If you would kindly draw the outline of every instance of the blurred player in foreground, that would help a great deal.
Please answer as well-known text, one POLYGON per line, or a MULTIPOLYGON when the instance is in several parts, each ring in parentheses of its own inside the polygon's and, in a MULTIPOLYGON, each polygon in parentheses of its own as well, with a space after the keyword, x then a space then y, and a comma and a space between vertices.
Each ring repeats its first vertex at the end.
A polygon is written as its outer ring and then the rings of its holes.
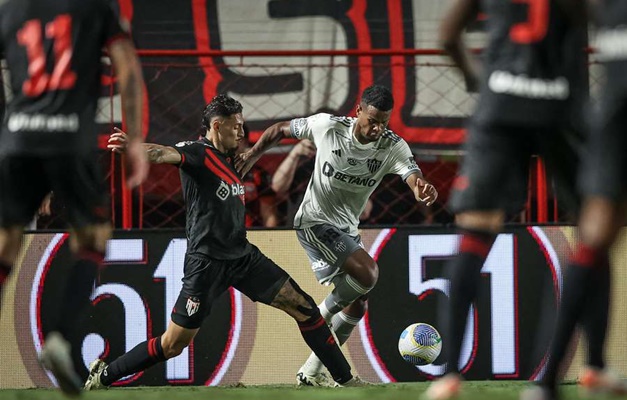
MULTIPOLYGON (((241 173, 246 173, 264 153, 285 138, 307 139, 312 141, 317 149, 313 175, 294 221, 298 238, 310 260, 312 270, 321 284, 334 284, 334 289, 319 306, 321 314, 332 327, 341 344, 345 342, 366 311, 368 294, 376 284, 378 277, 378 265, 363 247, 358 232, 359 217, 366 207, 369 198, 386 174, 396 174, 402 177, 418 201, 431 205, 437 198, 436 188, 425 180, 406 142, 387 127, 394 103, 391 92, 383 86, 375 85, 365 89, 356 110, 357 118, 335 116, 323 113, 278 123, 268 128, 252 149, 238 156, 237 167, 241 173)), ((297 384, 311 386, 329 386, 333 384, 324 373, 321 361, 313 353, 297 373, 297 384)))
POLYGON ((600 112, 595 116, 590 143, 591 152, 582 172, 580 185, 585 196, 579 222, 579 241, 569 261, 564 280, 562 300, 545 374, 538 387, 529 389, 522 394, 521 400, 547 400, 558 399, 558 373, 577 324, 581 324, 586 332, 588 347, 588 359, 579 381, 582 388, 591 393, 627 394, 627 383, 606 367, 604 352, 610 305, 610 266, 609 250, 625 220, 625 206, 627 183, 627 82, 627 52, 624 45, 627 41, 627 2, 620 0, 603 0, 599 5, 600 23, 596 46, 598 59, 603 62, 606 72, 606 83, 601 92, 600 112))
MULTIPOLYGON (((210 313, 214 300, 232 286, 250 298, 284 311, 295 319, 306 343, 320 358, 331 372, 337 385, 346 386, 360 386, 362 380, 352 376, 350 367, 312 298, 283 270, 247 240, 245 221, 245 189, 241 177, 233 166, 233 158, 244 136, 242 106, 238 101, 225 95, 218 95, 205 107, 201 123, 207 134, 197 141, 182 142, 173 147, 145 143, 145 150, 151 162, 176 165, 179 169, 186 206, 186 231, 188 243, 185 259, 183 285, 171 315, 171 322, 163 335, 144 342, 108 364, 99 358, 90 364, 90 374, 85 385, 86 390, 103 389, 120 379, 177 356, 188 346, 197 334, 204 319, 210 313)), ((123 154, 127 149, 127 135, 118 129, 109 139, 109 148, 123 154)))
POLYGON ((481 276, 481 269, 503 224, 506 213, 519 211, 524 197, 531 155, 541 154, 566 198, 576 207, 575 183, 579 157, 575 145, 582 140, 581 130, 585 124, 582 119, 587 99, 587 82, 585 49, 587 42, 585 13, 581 7, 584 0, 543 0, 531 2, 520 2, 509 0, 457 0, 445 17, 441 26, 441 39, 445 48, 462 72, 469 90, 479 89, 480 95, 476 111, 469 121, 466 153, 460 173, 453 186, 451 207, 456 214, 456 222, 461 234, 457 255, 447 264, 447 273, 450 280, 450 297, 440 310, 444 337, 447 374, 429 387, 424 396, 429 399, 446 399, 456 396, 461 389, 460 354, 469 307, 476 298, 481 276), (476 20, 479 10, 487 16, 489 42, 483 54, 483 71, 480 79, 478 68, 464 47, 461 36, 465 28, 476 20))
POLYGON ((53 373, 62 390, 69 395, 79 395, 82 384, 74 369, 68 337, 71 333, 75 319, 89 302, 95 278, 104 256, 107 240, 111 234, 105 179, 98 166, 95 114, 100 88, 102 49, 106 47, 116 72, 129 134, 129 143, 126 161, 130 174, 127 182, 131 188, 141 184, 148 172, 148 164, 141 145, 141 70, 130 38, 107 0, 69 0, 60 2, 41 0, 8 0, 0 6, 0 47, 10 72, 12 97, 0 135, 0 289, 7 278, 15 262, 21 243, 24 226, 31 221, 43 200, 51 190, 67 206, 72 230, 69 243, 77 259, 71 270, 64 296, 60 299, 56 326, 46 337, 40 357, 43 365, 53 373))

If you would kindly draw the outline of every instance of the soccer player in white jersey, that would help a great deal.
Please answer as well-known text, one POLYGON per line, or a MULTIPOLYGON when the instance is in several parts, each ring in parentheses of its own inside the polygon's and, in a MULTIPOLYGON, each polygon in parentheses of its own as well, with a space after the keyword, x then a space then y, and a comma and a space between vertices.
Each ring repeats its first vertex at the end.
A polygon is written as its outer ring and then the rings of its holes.
MULTIPOLYGON (((387 128, 394 102, 391 92, 383 86, 375 85, 365 89, 356 111, 357 118, 335 116, 324 113, 277 123, 267 129, 253 148, 239 156, 236 162, 237 169, 244 175, 264 153, 284 138, 310 139, 317 148, 314 172, 294 221, 299 241, 307 253, 314 273, 321 284, 334 284, 334 289, 319 306, 322 316, 331 325, 341 345, 345 342, 366 311, 368 293, 376 284, 378 277, 378 265, 363 248, 358 231, 359 216, 371 195, 386 174, 392 173, 401 176, 413 192, 417 201, 431 205, 437 198, 436 188, 425 180, 406 142, 387 128)), ((298 385, 317 386, 330 386, 332 382, 323 371, 322 363, 313 353, 297 373, 298 385)))

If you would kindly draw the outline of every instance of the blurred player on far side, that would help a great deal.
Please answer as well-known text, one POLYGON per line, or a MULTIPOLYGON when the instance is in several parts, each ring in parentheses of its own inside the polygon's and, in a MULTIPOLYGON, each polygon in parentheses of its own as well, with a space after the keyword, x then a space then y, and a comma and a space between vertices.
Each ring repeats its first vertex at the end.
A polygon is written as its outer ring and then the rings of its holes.
POLYGON ((74 395, 80 394, 81 382, 74 369, 68 339, 76 318, 89 302, 92 289, 112 229, 108 212, 105 179, 98 166, 95 114, 100 90, 102 48, 107 48, 117 75, 130 141, 126 161, 130 174, 127 182, 131 188, 141 184, 148 173, 148 163, 141 144, 142 74, 132 43, 108 0, 9 0, 0 5, 0 48, 10 71, 12 97, 0 135, 0 289, 13 268, 21 244, 23 227, 32 219, 44 198, 51 190, 67 206, 71 227, 70 245, 77 258, 70 271, 64 296, 59 301, 55 327, 47 334, 40 357, 43 365, 52 372, 65 394, 74 395))

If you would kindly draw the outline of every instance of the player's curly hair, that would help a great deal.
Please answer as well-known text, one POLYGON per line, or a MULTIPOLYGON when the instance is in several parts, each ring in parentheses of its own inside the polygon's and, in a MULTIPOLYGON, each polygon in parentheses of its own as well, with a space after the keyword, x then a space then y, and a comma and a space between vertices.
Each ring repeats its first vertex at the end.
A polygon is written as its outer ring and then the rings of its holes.
POLYGON ((394 105, 394 100, 391 91, 387 87, 379 85, 373 85, 368 87, 363 91, 361 99, 361 103, 363 104, 372 106, 381 111, 388 111, 392 109, 394 105))
POLYGON ((206 106, 203 112, 202 121, 202 127, 206 130, 210 129, 210 124, 212 119, 217 116, 224 117, 228 117, 234 114, 240 113, 243 111, 243 107, 241 103, 233 98, 225 94, 217 94, 206 106))

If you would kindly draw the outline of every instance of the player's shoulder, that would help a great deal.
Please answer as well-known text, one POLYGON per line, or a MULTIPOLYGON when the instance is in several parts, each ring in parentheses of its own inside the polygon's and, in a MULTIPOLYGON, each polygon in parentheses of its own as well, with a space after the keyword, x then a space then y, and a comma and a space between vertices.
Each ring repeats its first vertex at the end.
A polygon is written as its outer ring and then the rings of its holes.
POLYGON ((386 129, 380 138, 377 144, 377 149, 387 149, 391 150, 395 148, 403 147, 403 143, 407 144, 404 139, 399 136, 399 135, 388 129, 386 129))
POLYGON ((174 147, 181 150, 193 151, 194 150, 203 150, 211 147, 209 143, 201 138, 195 141, 191 140, 181 141, 175 144, 174 147))
POLYGON ((340 128, 348 128, 352 125, 354 118, 349 117, 345 116, 339 116, 328 113, 318 113, 308 117, 311 122, 321 126, 324 126, 340 128))

